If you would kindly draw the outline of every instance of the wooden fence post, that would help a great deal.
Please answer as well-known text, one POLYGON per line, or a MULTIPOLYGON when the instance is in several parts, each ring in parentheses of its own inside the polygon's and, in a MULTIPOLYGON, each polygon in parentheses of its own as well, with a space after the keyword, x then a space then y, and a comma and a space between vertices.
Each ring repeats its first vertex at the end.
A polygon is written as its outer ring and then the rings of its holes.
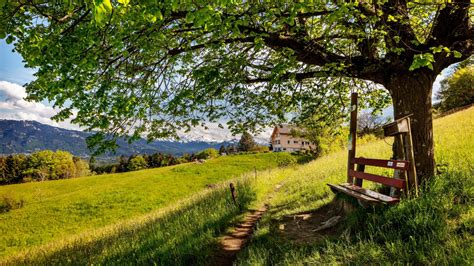
POLYGON ((347 179, 347 183, 352 184, 353 184, 353 178, 349 175, 349 171, 354 169, 355 164, 351 161, 355 158, 356 150, 357 127, 357 116, 358 94, 354 92, 354 93, 351 94, 351 104, 350 108, 351 112, 350 121, 350 131, 348 149, 348 166, 347 179))
POLYGON ((237 196, 234 184, 232 183, 230 183, 230 190, 232 198, 232 199, 234 203, 239 209, 241 211, 242 211, 242 207, 241 206, 237 201, 237 196))

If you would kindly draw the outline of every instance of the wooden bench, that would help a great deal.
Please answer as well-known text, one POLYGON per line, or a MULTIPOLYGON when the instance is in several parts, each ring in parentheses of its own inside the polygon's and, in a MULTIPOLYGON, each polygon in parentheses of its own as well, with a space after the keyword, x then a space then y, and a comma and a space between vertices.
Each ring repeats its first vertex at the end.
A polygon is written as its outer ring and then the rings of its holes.
POLYGON ((362 187, 363 180, 366 180, 381 184, 398 189, 406 189, 406 180, 393 178, 368 173, 364 173, 366 165, 387 168, 403 171, 407 171, 409 168, 409 162, 402 160, 386 160, 362 158, 352 158, 351 163, 357 164, 357 170, 349 169, 348 174, 355 181, 352 183, 346 183, 338 185, 328 184, 335 193, 341 192, 364 202, 372 204, 377 204, 381 203, 388 204, 395 204, 399 202, 399 197, 385 195, 362 187))
POLYGON ((405 195, 409 195, 410 190, 413 190, 415 197, 417 194, 417 189, 416 172, 412 145, 410 121, 409 116, 398 119, 391 123, 384 126, 384 135, 394 137, 403 145, 402 151, 397 149, 395 156, 396 160, 369 159, 356 156, 357 122, 357 106, 358 98, 357 93, 352 93, 351 98, 351 106, 350 129, 348 151, 347 182, 339 185, 328 184, 335 193, 341 192, 346 194, 366 203, 373 203, 394 204, 399 202, 401 189, 405 195), (393 188, 389 196, 362 187, 363 180, 375 182, 393 188), (365 172, 365 165, 394 169, 394 178, 387 177, 368 173, 365 172))

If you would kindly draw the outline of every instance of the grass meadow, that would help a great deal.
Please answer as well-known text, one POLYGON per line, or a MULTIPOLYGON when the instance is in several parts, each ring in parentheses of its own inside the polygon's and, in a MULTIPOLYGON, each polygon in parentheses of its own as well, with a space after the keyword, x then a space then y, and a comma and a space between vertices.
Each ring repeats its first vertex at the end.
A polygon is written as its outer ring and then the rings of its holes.
MULTIPOLYGON (((474 261, 474 133, 474 108, 434 120, 435 153, 438 175, 422 187, 421 196, 415 199, 406 199, 394 207, 369 210, 355 209, 339 227, 339 232, 322 240, 293 242, 283 238, 277 225, 283 218, 303 212, 310 212, 327 205, 334 200, 335 196, 325 184, 345 182, 346 161, 347 151, 336 152, 294 169, 287 169, 287 183, 270 202, 271 208, 263 218, 255 235, 247 248, 239 254, 237 264, 244 265, 327 264, 365 264, 369 263, 384 264, 431 264, 472 265, 474 261)), ((372 158, 389 158, 391 151, 391 142, 387 139, 359 146, 356 155, 372 158)), ((368 168, 368 172, 391 174, 386 170, 378 170, 368 168)))
MULTIPOLYGON (((243 216, 231 200, 228 189, 230 178, 237 184, 238 199, 244 209, 260 207, 271 192, 270 209, 263 217, 250 243, 238 256, 236 263, 241 265, 332 264, 400 263, 425 264, 472 264, 474 216, 473 200, 474 126, 474 108, 466 110, 435 120, 436 156, 439 174, 423 187, 420 198, 403 200, 398 206, 370 210, 356 209, 337 227, 342 229, 332 236, 314 241, 293 242, 283 238, 275 225, 283 218, 302 212, 314 211, 329 204, 336 198, 325 184, 344 182, 346 167, 346 151, 335 152, 307 164, 279 168, 275 166, 287 165, 288 154, 281 153, 222 157, 200 165, 184 165, 127 173, 30 184, 3 187, 1 193, 9 191, 25 199, 25 207, 1 215, 1 230, 11 239, 17 236, 20 244, 5 250, 0 264, 145 264, 172 265, 207 264, 216 250, 218 238, 243 216), (75 213, 70 206, 79 203, 94 206, 91 211, 75 213), (29 243, 25 240, 35 234, 37 229, 43 240, 29 243), (214 189, 204 189, 205 184, 219 183, 214 189), (11 215, 16 213, 25 220, 15 220, 11 215), (59 232, 48 239, 48 230, 59 232), (276 184, 284 184, 278 191, 274 192, 276 184), (259 170, 255 179, 253 166, 259 170), (33 226, 29 222, 40 223, 33 226)), ((358 146, 358 156, 388 158, 391 153, 391 142, 387 139, 358 146)), ((367 168, 368 172, 376 172, 389 175, 385 170, 367 168)))
MULTIPOLYGON (((0 199, 5 198, 23 202, 23 207, 0 214, 0 257, 7 258, 20 251, 29 252, 32 247, 51 244, 56 248, 69 240, 86 239, 90 240, 94 234, 111 236, 108 232, 124 226, 114 225, 127 219, 134 229, 156 218, 142 218, 166 207, 176 210, 180 206, 185 206, 182 211, 196 211, 188 209, 192 201, 198 208, 216 211, 217 219, 211 223, 211 212, 208 227, 215 223, 226 222, 234 214, 235 210, 214 208, 209 206, 213 201, 217 206, 227 205, 227 199, 223 196, 227 190, 220 188, 212 193, 208 191, 194 199, 188 199, 205 189, 207 184, 215 184, 240 176, 244 173, 273 168, 285 163, 290 154, 262 153, 255 154, 223 156, 200 164, 191 163, 167 167, 123 173, 92 176, 73 179, 0 186, 0 199), (107 225, 111 228, 102 231, 107 225), (136 223, 141 225, 135 225, 134 219, 138 219, 136 223)), ((189 232, 191 238, 192 232, 179 229, 182 233, 180 237, 189 232)), ((173 219, 167 214, 165 220, 173 219)), ((192 225, 188 230, 198 229, 192 225)), ((78 258, 85 256, 83 252, 78 258)), ((118 229, 121 233, 124 229, 118 229)))

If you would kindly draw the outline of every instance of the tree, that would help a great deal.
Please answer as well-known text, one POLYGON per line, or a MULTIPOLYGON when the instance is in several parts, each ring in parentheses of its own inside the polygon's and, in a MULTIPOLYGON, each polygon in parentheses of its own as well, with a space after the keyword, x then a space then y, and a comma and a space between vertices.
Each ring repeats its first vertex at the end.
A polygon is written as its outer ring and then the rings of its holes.
POLYGON ((19 155, 10 155, 5 158, 4 165, 4 183, 9 184, 19 183, 22 181, 23 177, 24 176, 23 171, 25 167, 26 160, 26 156, 21 154, 17 154, 19 155))
POLYGON ((219 153, 216 149, 212 148, 208 148, 204 150, 203 150, 196 154, 196 157, 199 159, 210 159, 218 157, 219 153))
POLYGON ((75 176, 73 177, 80 177, 92 175, 91 174, 90 168, 88 163, 82 159, 78 157, 73 157, 73 161, 75 166, 75 176))
POLYGON ((370 112, 363 112, 358 115, 357 122, 357 131, 360 136, 366 135, 369 134, 382 135, 383 132, 381 132, 382 126, 387 122, 383 118, 374 114, 370 112))
POLYGON ((144 160, 143 156, 137 155, 139 156, 134 156, 129 159, 128 164, 128 170, 130 171, 134 171, 143 169, 147 168, 147 165, 145 159, 144 160))
MULTIPOLYGON (((348 84, 367 81, 382 85, 392 98, 395 119, 412 113, 413 142, 418 174, 425 177, 434 175, 434 157, 431 104, 432 85, 437 75, 446 67, 470 56, 473 51, 472 9, 469 0, 434 2, 401 0, 385 1, 177 1, 97 1, 87 0, 61 4, 45 1, 2 1, 0 37, 14 43, 17 51, 22 55, 28 66, 36 69, 35 80, 27 85, 29 99, 51 101, 62 110, 55 118, 60 120, 72 117, 75 123, 99 132, 89 143, 113 145, 115 137, 131 134, 133 140, 146 133, 150 139, 173 136, 181 129, 187 130, 205 120, 215 122, 224 117, 228 118, 228 126, 236 133, 262 125, 283 120, 286 112, 316 110, 313 97, 325 95, 319 84, 338 83, 347 86, 330 86, 334 91, 325 102, 336 106, 341 98, 348 98, 348 84)), ((377 105, 382 94, 375 89, 363 92, 369 103, 377 105)))
POLYGON ((25 169, 23 173, 30 176, 32 179, 40 181, 61 179, 75 177, 76 175, 76 170, 72 154, 68 152, 59 150, 55 152, 48 150, 32 153, 27 159, 25 169))
POLYGON ((256 145, 252 135, 246 131, 242 134, 242 135, 240 140, 238 144, 238 150, 241 151, 251 151, 256 145))
POLYGON ((226 153, 226 149, 224 145, 221 145, 219 149, 219 154, 221 154, 221 155, 225 153, 226 153))
POLYGON ((441 84, 441 89, 437 95, 437 99, 440 100, 439 109, 444 112, 455 108, 465 106, 474 103, 474 65, 459 69, 450 77, 444 80, 441 84))
POLYGON ((232 154, 236 152, 237 150, 235 146, 236 145, 231 144, 227 146, 227 154, 232 154))

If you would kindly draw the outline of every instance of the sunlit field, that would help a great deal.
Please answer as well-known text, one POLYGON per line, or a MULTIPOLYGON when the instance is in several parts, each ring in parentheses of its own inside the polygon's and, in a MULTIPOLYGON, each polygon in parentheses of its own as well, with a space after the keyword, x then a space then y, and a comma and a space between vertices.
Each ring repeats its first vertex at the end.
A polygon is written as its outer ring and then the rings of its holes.
POLYGON ((23 201, 23 207, 4 213, 0 213, 0 256, 4 257, 21 250, 53 241, 63 240, 76 234, 103 227, 125 219, 141 216, 163 207, 175 204, 180 200, 191 197, 196 193, 206 189, 206 185, 216 184, 228 179, 235 178, 249 171, 260 170, 276 167, 291 155, 282 153, 262 153, 256 154, 224 156, 201 164, 190 163, 181 165, 123 173, 92 176, 73 179, 20 184, 0 187, 0 201, 5 198, 18 202, 23 201))
MULTIPOLYGON (((340 227, 342 232, 323 241, 294 244, 281 238, 279 233, 272 225, 278 222, 284 216, 315 210, 333 201, 335 196, 325 184, 345 182, 346 161, 347 151, 337 152, 319 159, 309 164, 287 172, 288 177, 284 190, 281 190, 271 202, 273 209, 266 215, 250 245, 239 257, 238 264, 248 265, 310 263, 386 263, 459 264, 472 264, 474 240, 472 233, 474 226, 474 209, 473 205, 474 191, 474 107, 434 121, 435 150, 438 176, 422 187, 422 196, 412 200, 404 200, 397 206, 372 212, 360 210, 354 212, 340 227)), ((358 155, 373 158, 389 158, 391 153, 390 143, 388 139, 359 146, 358 155)))

